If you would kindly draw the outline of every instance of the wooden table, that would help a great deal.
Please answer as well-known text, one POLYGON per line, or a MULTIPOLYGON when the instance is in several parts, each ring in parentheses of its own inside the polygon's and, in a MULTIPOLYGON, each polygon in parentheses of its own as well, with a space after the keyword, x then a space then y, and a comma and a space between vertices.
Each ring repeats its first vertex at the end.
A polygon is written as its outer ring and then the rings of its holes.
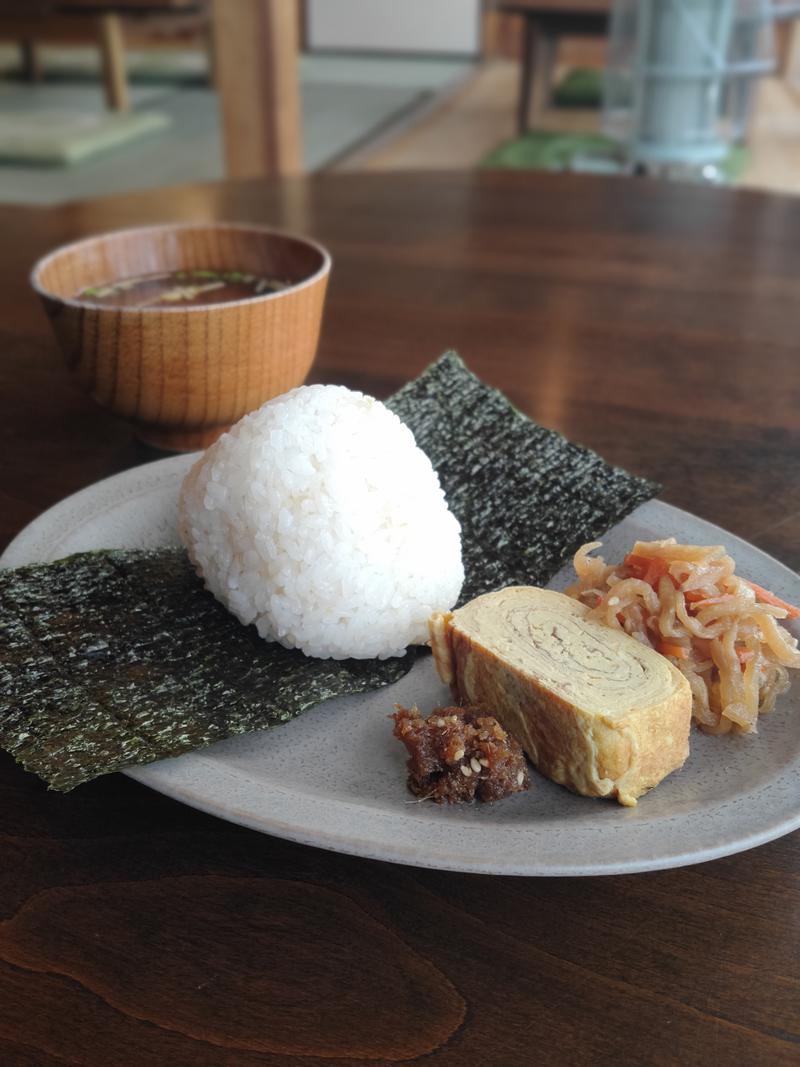
MULTIPOLYGON (((0 1061, 5 1065, 222 1065, 482 1064, 796 1065, 800 1059, 800 835, 796 833, 746 853, 690 868, 621 877, 541 880, 471 876, 401 867, 321 851, 240 829, 167 800, 119 775, 56 796, 0 755, 2 862, 0 877, 0 1061)), ((335 263, 316 377, 386 395, 448 347, 457 346, 473 369, 537 419, 598 450, 609 460, 665 483, 664 499, 721 524, 800 568, 800 355, 800 201, 786 198, 626 180, 486 172, 474 174, 335 176, 278 184, 252 182, 188 187, 45 210, 3 209, 0 214, 5 239, 0 265, 1 540, 65 494, 143 458, 124 426, 97 410, 71 386, 25 278, 33 259, 55 243, 110 227, 167 219, 234 218, 265 222, 312 233, 331 247, 335 263)))
POLYGON ((125 65, 125 45, 122 13, 141 17, 155 14, 163 17, 194 15, 202 19, 202 0, 125 0, 121 4, 109 0, 24 0, 0 0, 0 37, 13 39, 20 43, 27 75, 31 80, 40 81, 42 71, 37 45, 41 40, 80 44, 94 41, 99 45, 103 83, 108 107, 117 111, 127 111, 131 108, 125 65))
POLYGON ((108 107, 117 111, 129 111, 131 106, 125 63, 125 25, 123 19, 160 18, 162 25, 194 22, 207 36, 211 80, 218 91, 227 175, 234 178, 287 176, 302 172, 302 121, 298 61, 302 7, 296 0, 89 0, 0 0, 0 37, 21 43, 28 77, 36 81, 42 74, 36 44, 40 40, 80 43, 95 41, 99 44, 104 88, 108 107))
POLYGON ((522 17, 524 26, 517 114, 517 127, 520 134, 527 131, 532 121, 549 103, 559 41, 563 37, 603 37, 607 34, 612 4, 611 0, 493 0, 492 6, 499 11, 522 17))

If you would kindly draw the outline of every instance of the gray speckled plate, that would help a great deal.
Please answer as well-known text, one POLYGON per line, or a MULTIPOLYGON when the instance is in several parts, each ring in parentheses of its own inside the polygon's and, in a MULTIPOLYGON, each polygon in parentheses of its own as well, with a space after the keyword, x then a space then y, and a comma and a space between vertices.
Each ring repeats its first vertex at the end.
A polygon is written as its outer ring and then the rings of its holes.
MULTIPOLYGON (((715 738, 693 733, 688 763, 628 810, 608 801, 583 799, 535 775, 533 790, 494 805, 449 809, 410 800, 405 788, 404 749, 392 737, 387 716, 395 702, 417 703, 425 710, 448 698, 428 658, 391 689, 327 702, 282 727, 225 741, 202 751, 126 771, 136 780, 192 806, 242 825, 319 847, 418 866, 510 875, 591 875, 643 871, 700 862, 753 847, 800 827, 800 682, 761 723, 758 737, 715 738)), ((194 456, 179 456, 143 466, 98 483, 56 505, 28 526, 5 551, 0 566, 53 560, 73 552, 106 547, 152 547, 176 542, 175 517, 178 487, 194 456)), ((671 536, 694 543, 723 543, 735 557, 741 572, 794 603, 800 602, 800 577, 734 535, 661 502, 643 504, 604 538, 608 559, 618 559, 635 540, 671 536)), ((561 589, 571 580, 568 567, 550 584, 561 589)))

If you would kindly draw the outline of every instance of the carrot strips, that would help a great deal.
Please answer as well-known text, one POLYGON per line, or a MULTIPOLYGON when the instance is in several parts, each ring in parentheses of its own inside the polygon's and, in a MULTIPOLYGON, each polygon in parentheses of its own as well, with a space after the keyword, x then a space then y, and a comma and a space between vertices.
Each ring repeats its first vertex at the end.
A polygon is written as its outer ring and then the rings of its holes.
POLYGON ((687 659, 689 655, 687 648, 677 644, 660 641, 657 646, 657 651, 661 654, 667 656, 672 656, 679 659, 687 659))
POLYGON ((758 601, 786 610, 788 618, 800 618, 800 608, 790 604, 759 585, 746 579, 740 579, 755 592, 758 601))
POLYGON ((661 576, 668 575, 669 567, 667 560, 654 557, 648 557, 630 553, 625 557, 624 562, 632 571, 635 577, 648 583, 655 589, 661 576))

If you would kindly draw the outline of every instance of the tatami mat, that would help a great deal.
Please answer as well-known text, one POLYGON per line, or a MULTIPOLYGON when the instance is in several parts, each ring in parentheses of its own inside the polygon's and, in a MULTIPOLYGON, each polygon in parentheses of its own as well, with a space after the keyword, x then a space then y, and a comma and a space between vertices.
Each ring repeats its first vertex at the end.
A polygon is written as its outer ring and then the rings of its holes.
MULTIPOLYGON (((0 163, 0 202, 45 204, 183 182, 216 180, 224 176, 217 95, 204 84, 204 55, 181 52, 170 67, 162 53, 134 53, 129 58, 134 108, 162 113, 170 120, 170 127, 71 166, 59 168, 0 163)), ((459 83, 472 67, 463 60, 428 60, 341 56, 303 56, 301 65, 304 156, 308 170, 319 169, 400 121, 451 84, 459 83)), ((104 98, 94 75, 96 59, 91 49, 44 50, 43 57, 46 80, 33 86, 13 78, 19 59, 14 49, 0 48, 0 103, 0 114, 27 115, 31 124, 58 109, 95 114, 104 113, 104 98)))

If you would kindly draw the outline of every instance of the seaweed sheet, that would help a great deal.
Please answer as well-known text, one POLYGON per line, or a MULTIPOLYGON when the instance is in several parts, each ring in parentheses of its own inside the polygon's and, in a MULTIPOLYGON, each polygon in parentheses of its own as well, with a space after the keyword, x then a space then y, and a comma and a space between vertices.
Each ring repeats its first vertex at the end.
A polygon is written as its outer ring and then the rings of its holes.
MULTIPOLYGON (((55 789, 66 790, 101 774, 194 750, 233 735, 284 723, 322 700, 392 684, 414 664, 416 649, 396 661, 320 661, 260 640, 253 627, 243 627, 203 589, 182 549, 82 553, 58 562, 0 572, 0 745, 55 789)), ((657 491, 655 485, 607 465, 599 456, 528 420, 499 393, 477 380, 454 353, 448 353, 390 399, 389 405, 408 424, 437 469, 451 507, 462 525, 466 579, 461 601, 509 583, 545 583, 579 544, 600 534, 657 491)))
POLYGON ((56 789, 67 790, 85 780, 122 767, 185 753, 229 736, 283 723, 324 699, 384 686, 403 676, 414 661, 414 650, 401 660, 318 660, 260 639, 254 627, 244 627, 203 588, 183 549, 84 552, 52 564, 25 567, 0 573, 0 745, 56 789))
POLYGON ((466 368, 456 353, 448 352, 386 403, 412 429, 418 446, 426 452, 437 471, 451 509, 461 523, 465 578, 459 605, 476 596, 512 584, 544 585, 580 545, 597 537, 659 491, 660 486, 606 463, 600 456, 539 425, 517 410, 503 394, 482 382, 466 368))

